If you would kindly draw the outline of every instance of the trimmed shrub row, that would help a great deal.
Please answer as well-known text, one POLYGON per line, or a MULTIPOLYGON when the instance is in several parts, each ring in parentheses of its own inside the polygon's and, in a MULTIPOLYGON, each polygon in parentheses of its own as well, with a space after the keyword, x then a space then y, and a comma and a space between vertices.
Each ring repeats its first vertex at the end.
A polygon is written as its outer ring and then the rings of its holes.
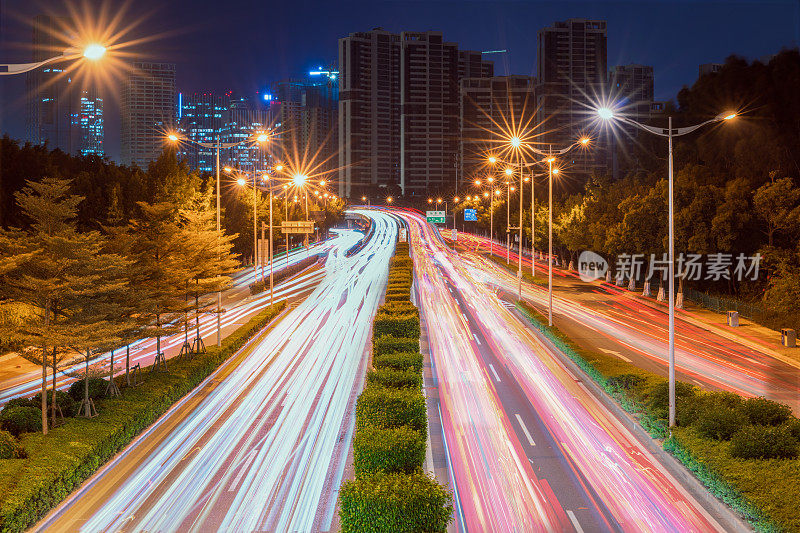
POLYGON ((427 435, 427 416, 425 398, 422 392, 423 357, 420 352, 420 326, 419 311, 410 301, 413 265, 407 243, 398 243, 395 256, 391 262, 385 304, 380 307, 373 323, 373 370, 368 371, 366 387, 356 403, 356 430, 353 442, 355 480, 347 480, 340 489, 340 517, 342 532, 444 532, 453 516, 452 497, 449 491, 423 472, 427 435))
MULTIPOLYGON (((285 302, 280 302, 264 310, 223 340, 221 347, 210 346, 206 353, 197 355, 178 364, 170 364, 170 373, 155 373, 143 372, 144 380, 138 387, 126 389, 121 397, 102 399, 97 402, 98 416, 92 419, 78 418, 69 419, 61 426, 51 429, 47 436, 38 433, 23 433, 19 442, 21 449, 20 458, 0 461, 0 484, 3 488, 0 498, 0 531, 22 531, 28 529, 50 509, 59 503, 101 466, 167 411, 170 407, 193 389, 279 314, 285 308, 285 302)), ((0 451, 7 447, 2 443, 6 438, 0 431, 0 451)))

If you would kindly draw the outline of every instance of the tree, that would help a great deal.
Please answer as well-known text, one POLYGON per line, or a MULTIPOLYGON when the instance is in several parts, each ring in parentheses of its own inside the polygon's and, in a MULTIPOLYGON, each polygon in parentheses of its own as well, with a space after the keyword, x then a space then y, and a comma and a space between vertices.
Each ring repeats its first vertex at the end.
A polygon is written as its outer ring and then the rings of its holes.
POLYGON ((753 198, 753 203, 756 214, 764 223, 763 233, 767 236, 768 246, 773 246, 776 233, 791 237, 797 232, 800 227, 800 188, 794 187, 791 178, 781 178, 764 185, 755 192, 753 198))
POLYGON ((60 366, 74 356, 73 345, 81 345, 92 335, 89 318, 81 305, 99 298, 104 289, 104 278, 111 263, 121 262, 121 258, 98 253, 104 241, 98 232, 78 233, 75 221, 78 205, 83 198, 69 193, 70 181, 46 178, 38 182, 29 181, 24 189, 15 196, 22 214, 30 222, 27 230, 0 230, 3 257, 14 257, 17 264, 2 275, 0 289, 4 298, 32 306, 39 310, 34 319, 14 328, 11 334, 27 346, 41 346, 41 353, 26 356, 42 367, 42 413, 43 431, 47 433, 47 366, 51 367, 53 379, 51 419, 56 420, 56 377, 60 366))
POLYGON ((218 237, 216 229, 215 213, 212 203, 214 199, 210 191, 197 194, 188 208, 181 210, 182 225, 187 243, 187 247, 191 249, 192 259, 186 280, 188 293, 191 299, 184 319, 188 342, 189 312, 193 313, 196 327, 196 337, 191 351, 200 352, 203 346, 199 331, 199 315, 205 313, 216 312, 215 302, 211 300, 201 302, 201 295, 222 291, 230 287, 232 282, 231 275, 238 266, 238 261, 232 251, 233 241, 237 236, 223 233, 218 237))
POLYGON ((139 202, 140 216, 131 221, 129 228, 131 239, 129 249, 131 262, 130 283, 141 295, 136 315, 147 325, 147 336, 156 337, 156 356, 153 369, 166 369, 166 363, 161 347, 161 336, 180 332, 180 326, 171 322, 184 313, 187 306, 185 300, 186 281, 190 279, 193 271, 194 254, 178 223, 178 211, 174 204, 167 202, 153 203, 139 202))

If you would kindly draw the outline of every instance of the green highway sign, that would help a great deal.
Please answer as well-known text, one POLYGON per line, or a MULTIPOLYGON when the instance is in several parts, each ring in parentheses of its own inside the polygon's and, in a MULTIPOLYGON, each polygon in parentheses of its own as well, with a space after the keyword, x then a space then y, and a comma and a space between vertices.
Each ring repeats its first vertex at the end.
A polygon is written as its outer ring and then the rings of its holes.
POLYGON ((426 216, 427 222, 437 224, 437 223, 442 224, 446 223, 446 215, 445 211, 426 211, 426 216))

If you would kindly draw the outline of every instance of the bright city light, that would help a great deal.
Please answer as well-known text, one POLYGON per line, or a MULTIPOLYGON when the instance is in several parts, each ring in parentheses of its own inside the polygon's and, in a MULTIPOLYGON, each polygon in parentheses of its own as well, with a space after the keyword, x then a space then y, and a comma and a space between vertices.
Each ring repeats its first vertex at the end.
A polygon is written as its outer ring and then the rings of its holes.
POLYGON ((521 141, 520 138, 515 136, 516 137, 512 137, 510 142, 512 146, 512 147, 517 148, 521 145, 521 141))
POLYGON ((175 142, 177 142, 179 139, 177 135, 173 134, 169 134, 168 137, 169 140, 175 142))
POLYGON ((267 141, 269 137, 268 136, 266 133, 260 133, 256 138, 259 143, 263 143, 267 141))
POLYGON ((738 115, 735 113, 731 113, 726 116, 722 118, 725 120, 730 120, 736 117, 738 115))
POLYGON ((237 181, 238 185, 243 186, 247 183, 246 182, 244 178, 238 178, 237 181))
POLYGON ((610 119, 614 117, 612 110, 606 107, 604 107, 597 110, 598 115, 603 119, 606 120, 610 119))
POLYGON ((295 186, 300 187, 304 185, 307 179, 308 178, 304 175, 297 173, 299 174, 295 174, 293 178, 293 182, 295 186))
POLYGON ((228 166, 225 166, 223 169, 224 172, 229 173, 232 171, 232 168, 228 166))
POLYGON ((506 168, 505 170, 505 174, 510 176, 511 175, 513 174, 513 170, 510 168, 506 168))
POLYGON ((95 43, 96 44, 91 44, 86 47, 83 54, 87 59, 94 61, 99 60, 105 53, 107 49, 103 46, 95 43))
POLYGON ((495 164, 497 161, 496 157, 491 156, 491 157, 488 158, 488 162, 491 164, 495 164))

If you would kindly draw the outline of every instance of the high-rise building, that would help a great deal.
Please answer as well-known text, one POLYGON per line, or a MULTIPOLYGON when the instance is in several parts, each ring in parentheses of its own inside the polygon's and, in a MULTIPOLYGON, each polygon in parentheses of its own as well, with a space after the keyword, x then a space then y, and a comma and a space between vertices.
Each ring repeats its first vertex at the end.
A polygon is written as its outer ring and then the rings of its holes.
POLYGON ((229 102, 227 96, 222 96, 207 92, 188 94, 179 93, 178 100, 179 123, 182 133, 192 142, 185 145, 181 152, 181 158, 185 160, 190 168, 208 172, 214 171, 215 165, 215 150, 197 145, 196 143, 212 144, 218 141, 220 135, 228 114, 229 102))
POLYGON ((351 196, 374 193, 377 187, 399 187, 405 195, 423 194, 455 184, 458 168, 460 103, 458 82, 461 76, 491 76, 493 69, 491 63, 482 60, 479 52, 459 51, 457 44, 444 41, 441 32, 404 32, 399 35, 376 29, 369 32, 355 33, 339 40, 340 94, 340 196, 351 196))
POLYGON ((280 149, 272 153, 277 157, 283 157, 308 165, 315 174, 334 171, 338 166, 338 74, 331 69, 320 76, 315 76, 305 80, 284 80, 275 84, 272 93, 273 102, 278 106, 277 121, 277 144, 280 149))
POLYGON ((378 188, 400 184, 400 36, 378 28, 368 32, 352 33, 347 37, 339 39, 339 195, 347 197, 376 193, 378 188))
POLYGON ((80 93, 78 112, 73 115, 73 130, 77 132, 78 140, 77 152, 82 156, 94 155, 103 157, 105 153, 104 138, 104 101, 98 94, 96 89, 83 89, 80 93))
MULTIPOLYGON (((537 58, 538 83, 536 89, 538 104, 537 122, 543 135, 538 140, 558 148, 566 147, 574 142, 584 133, 595 116, 593 110, 607 95, 607 37, 606 20, 569 19, 539 30, 537 58)), ((594 151, 573 151, 570 157, 571 172, 587 174, 605 172, 607 165, 602 147, 606 139, 598 139, 594 151)))
POLYGON ((628 117, 640 122, 648 121, 650 114, 650 107, 654 100, 654 82, 653 67, 635 64, 615 66, 609 73, 610 95, 618 105, 621 111, 628 117))
MULTIPOLYGON (((615 106, 618 112, 631 119, 640 123, 648 123, 651 118, 654 99, 654 84, 653 67, 635 64, 616 66, 609 72, 609 96, 615 102, 615 106)), ((638 164, 633 158, 636 153, 634 142, 640 132, 635 126, 617 122, 614 127, 625 132, 621 135, 617 134, 609 137, 607 141, 612 148, 611 153, 611 172, 613 177, 617 178, 621 176, 620 161, 627 161, 637 168, 638 164)))
POLYGON ((165 133, 174 128, 177 116, 177 108, 175 100, 175 63, 133 62, 123 87, 121 106, 121 163, 130 165, 134 164, 144 168, 152 161, 158 158, 163 149, 165 133))
MULTIPOLYGON (((238 143, 252 139, 257 132, 267 130, 276 125, 275 113, 279 106, 267 106, 256 98, 241 97, 237 98, 230 98, 228 107, 222 126, 222 143, 238 143)), ((242 169, 257 169, 263 166, 266 155, 257 144, 250 142, 245 142, 229 149, 221 158, 226 158, 230 165, 242 169)))
MULTIPOLYGON (((50 148, 58 148, 68 153, 72 153, 74 149, 71 129, 75 100, 70 90, 70 77, 64 73, 64 63, 55 62, 26 73, 27 105, 27 117, 26 124, 28 140, 33 144, 43 145, 47 143, 50 148)), ((66 33, 67 22, 66 18, 43 15, 34 17, 32 38, 33 44, 33 62, 42 61, 59 54, 69 46, 66 33)))
MULTIPOLYGON (((27 98, 26 111, 27 138, 32 144, 47 145, 52 149, 57 148, 74 155, 104 155, 104 128, 103 101, 96 87, 86 84, 88 80, 74 80, 65 69, 64 62, 54 62, 26 73, 27 98)), ((58 55, 71 46, 69 40, 70 26, 68 18, 40 15, 34 18, 32 39, 33 43, 33 62, 39 62, 58 55)))
POLYGON ((481 172, 487 169, 486 162, 487 154, 497 151, 503 131, 508 133, 527 124, 534 124, 536 110, 535 89, 536 79, 529 76, 486 77, 460 79, 460 116, 461 128, 459 185, 473 181, 481 172))

